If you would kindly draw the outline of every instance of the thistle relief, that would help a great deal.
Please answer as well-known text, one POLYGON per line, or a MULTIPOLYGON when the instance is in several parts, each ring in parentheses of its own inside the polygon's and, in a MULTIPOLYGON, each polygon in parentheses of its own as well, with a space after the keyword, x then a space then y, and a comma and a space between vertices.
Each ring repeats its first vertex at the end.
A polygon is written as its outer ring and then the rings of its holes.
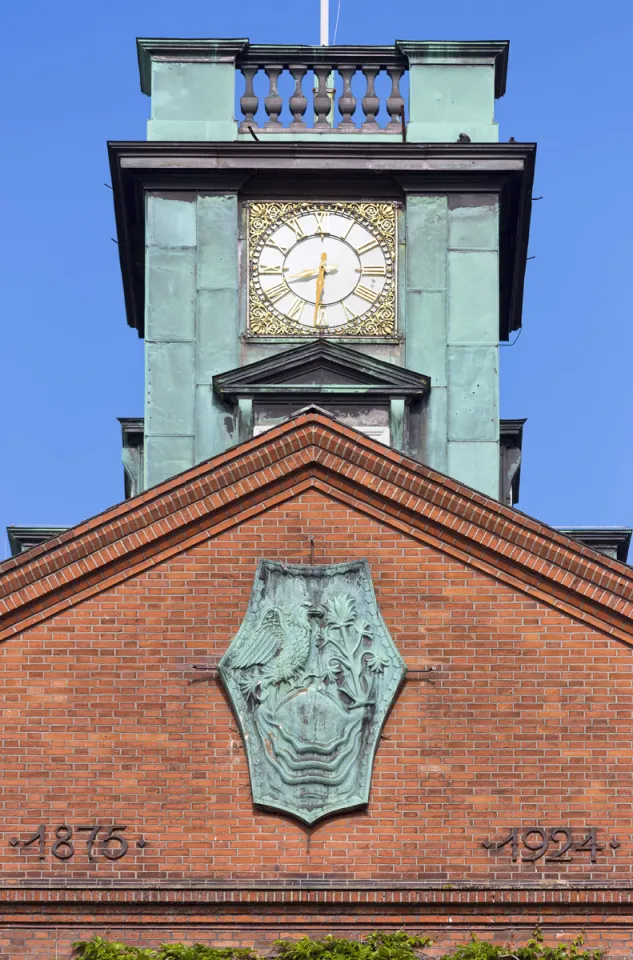
POLYGON ((368 803, 373 760, 382 726, 406 670, 378 609, 367 560, 324 566, 290 565, 264 559, 259 563, 245 619, 218 667, 242 731, 249 765, 253 801, 259 806, 292 815, 309 824, 333 812, 361 807, 368 803))

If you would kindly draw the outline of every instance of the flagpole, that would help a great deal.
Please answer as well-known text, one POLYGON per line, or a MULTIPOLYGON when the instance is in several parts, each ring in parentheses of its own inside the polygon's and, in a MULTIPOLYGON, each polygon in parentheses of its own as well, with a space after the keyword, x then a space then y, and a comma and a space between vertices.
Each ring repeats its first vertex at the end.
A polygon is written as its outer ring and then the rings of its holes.
POLYGON ((320 0, 320 46, 329 46, 329 0, 320 0))
MULTIPOLYGON (((329 0, 320 0, 320 46, 329 46, 329 0)), ((334 123, 334 99, 335 95, 334 78, 334 72, 328 75, 326 82, 326 89, 331 101, 331 106, 329 115, 334 123)))

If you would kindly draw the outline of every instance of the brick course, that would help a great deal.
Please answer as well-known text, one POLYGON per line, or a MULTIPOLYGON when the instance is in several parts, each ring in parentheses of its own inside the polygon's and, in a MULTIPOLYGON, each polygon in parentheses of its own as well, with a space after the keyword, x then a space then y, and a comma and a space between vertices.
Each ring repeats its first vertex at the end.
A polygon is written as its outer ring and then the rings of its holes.
POLYGON ((277 935, 336 931, 356 935, 377 924, 438 931, 438 952, 473 928, 504 939, 509 929, 521 934, 540 921, 553 935, 569 936, 588 926, 588 943, 624 955, 630 953, 633 852, 630 623, 617 606, 632 594, 630 571, 521 516, 315 415, 276 430, 268 447, 246 445, 119 507, 4 567, 9 627, 0 650, 2 686, 2 778, 0 782, 0 957, 67 958, 72 940, 98 933, 152 946, 170 938, 267 946, 277 935), (369 808, 307 826, 253 808, 241 737, 217 677, 192 668, 217 663, 243 618, 259 557, 309 563, 313 537, 315 564, 369 558, 380 610, 411 672, 392 710, 376 757, 369 808), (511 862, 510 849, 487 851, 481 842, 535 823, 546 828, 571 827, 580 839, 593 826, 603 848, 591 864, 589 851, 574 851, 572 861, 511 862), (84 834, 75 834, 76 854, 64 863, 50 857, 52 829, 63 822, 76 827, 96 822, 126 824, 130 850, 121 861, 87 860, 84 834), (42 822, 48 829, 47 857, 40 863, 35 844, 25 850, 10 847, 10 838, 31 834, 42 822), (43 582, 65 571, 68 594, 43 582), (219 475, 226 465, 234 487, 222 488, 219 475), (141 851, 134 843, 141 833, 149 844, 141 851))

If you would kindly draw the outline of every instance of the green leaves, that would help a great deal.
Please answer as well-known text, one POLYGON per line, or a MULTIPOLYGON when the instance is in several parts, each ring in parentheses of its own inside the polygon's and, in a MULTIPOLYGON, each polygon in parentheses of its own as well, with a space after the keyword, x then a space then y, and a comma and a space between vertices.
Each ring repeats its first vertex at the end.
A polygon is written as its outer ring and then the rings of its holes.
POLYGON ((313 941, 306 937, 294 941, 284 940, 276 941, 274 946, 278 956, 284 960, 418 960, 416 952, 429 944, 433 941, 427 937, 422 938, 409 936, 403 931, 392 933, 377 931, 361 941, 357 941, 327 936, 320 940, 313 941))
POLYGON ((158 960, 256 960, 257 955, 249 949, 213 948, 199 944, 188 946, 181 944, 164 944, 155 955, 158 960))
POLYGON ((199 944, 190 945, 180 944, 163 944, 159 949, 128 947, 117 941, 107 941, 98 936, 89 941, 77 942, 73 945, 76 957, 82 960, 258 960, 257 954, 249 949, 215 948, 199 944))
POLYGON ((98 936, 88 941, 77 942, 73 946, 77 956, 81 957, 81 960, 154 960, 158 955, 151 949, 128 947, 117 941, 108 941, 98 936))
POLYGON ((604 950, 583 950, 584 936, 580 933, 570 944, 558 943, 554 946, 546 946, 541 931, 537 928, 523 947, 510 943, 498 945, 480 939, 473 934, 468 944, 457 948, 452 953, 444 955, 440 960, 601 960, 604 950))
MULTIPOLYGON (((275 956, 281 960, 420 960, 420 952, 433 943, 432 938, 407 935, 405 931, 390 932, 376 931, 361 941, 326 936, 318 940, 312 940, 306 937, 296 940, 279 940, 274 943, 275 956)), ((97 937, 74 944, 75 956, 81 960, 265 960, 250 949, 216 948, 199 944, 164 944, 156 950, 149 948, 128 947, 120 942, 97 937)), ((602 960, 603 950, 584 950, 584 937, 580 934, 569 944, 561 943, 551 946, 545 945, 542 933, 537 929, 522 947, 510 942, 500 945, 479 939, 474 933, 468 943, 443 956, 440 960, 602 960)))

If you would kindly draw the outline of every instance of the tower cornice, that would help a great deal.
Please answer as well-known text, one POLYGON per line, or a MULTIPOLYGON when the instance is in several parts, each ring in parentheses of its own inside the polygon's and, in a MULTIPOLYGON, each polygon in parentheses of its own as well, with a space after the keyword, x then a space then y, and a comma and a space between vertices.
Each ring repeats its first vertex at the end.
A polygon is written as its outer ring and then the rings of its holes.
POLYGON ((222 142, 135 141, 109 143, 109 150, 119 247, 128 324, 144 335, 144 281, 145 255, 144 196, 149 191, 184 193, 242 191, 252 195, 267 190, 301 192, 301 177, 310 172, 312 186, 343 196, 358 195, 364 185, 371 197, 378 191, 395 198, 415 194, 482 192, 500 195, 500 233, 504 238, 500 266, 500 340, 521 326, 522 299, 530 219, 536 145, 531 143, 391 143, 222 142))
POLYGON ((318 46, 295 44, 252 44, 245 38, 137 38, 137 52, 142 93, 152 94, 152 62, 234 62, 236 66, 276 64, 286 67, 293 63, 311 65, 330 62, 351 67, 374 66, 380 67, 399 66, 406 70, 411 64, 492 65, 495 71, 494 84, 495 97, 500 99, 505 94, 509 51, 509 41, 422 41, 397 40, 391 45, 352 45, 318 46))

